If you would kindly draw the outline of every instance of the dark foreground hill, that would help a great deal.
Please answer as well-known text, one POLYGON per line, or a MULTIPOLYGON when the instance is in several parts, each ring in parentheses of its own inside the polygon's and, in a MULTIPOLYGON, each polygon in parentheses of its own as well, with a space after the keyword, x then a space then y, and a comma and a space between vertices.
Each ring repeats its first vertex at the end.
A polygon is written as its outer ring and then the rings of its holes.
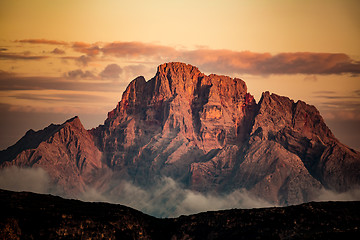
POLYGON ((124 206, 105 203, 91 203, 74 200, 68 200, 49 195, 44 195, 25 192, 15 192, 0 190, 0 239, 149 239, 341 239, 360 239, 360 202, 315 202, 303 204, 297 206, 256 209, 237 209, 203 213, 171 219, 158 219, 124 206))

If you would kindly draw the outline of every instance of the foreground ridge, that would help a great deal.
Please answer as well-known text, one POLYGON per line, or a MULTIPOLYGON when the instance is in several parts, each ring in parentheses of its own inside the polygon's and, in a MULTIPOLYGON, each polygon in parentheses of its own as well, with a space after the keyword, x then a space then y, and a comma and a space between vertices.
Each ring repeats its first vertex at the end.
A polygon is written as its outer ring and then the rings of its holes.
POLYGON ((358 239, 360 235, 360 202, 314 202, 295 206, 274 208, 252 209, 245 210, 237 209, 202 213, 170 219, 160 219, 152 217, 130 208, 124 206, 104 203, 91 203, 74 200, 68 200, 57 197, 26 192, 12 192, 0 189, 0 239, 82 239, 86 238, 105 239, 260 239, 358 239))

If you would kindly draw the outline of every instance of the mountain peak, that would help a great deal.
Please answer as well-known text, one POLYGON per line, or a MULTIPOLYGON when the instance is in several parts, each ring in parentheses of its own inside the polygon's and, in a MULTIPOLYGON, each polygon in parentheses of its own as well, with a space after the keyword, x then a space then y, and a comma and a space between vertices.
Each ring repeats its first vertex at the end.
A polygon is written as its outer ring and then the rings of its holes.
POLYGON ((67 120, 63 125, 65 126, 69 126, 74 127, 80 129, 84 129, 84 128, 78 116, 74 116, 74 117, 67 120))
POLYGON ((194 73, 200 73, 199 69, 196 67, 192 65, 180 62, 168 62, 170 63, 165 63, 158 66, 157 73, 156 75, 160 74, 175 73, 185 72, 194 73))
POLYGON ((160 177, 169 177, 189 188, 200 192, 215 191, 221 193, 244 188, 256 195, 278 204, 284 203, 291 204, 311 200, 314 194, 322 187, 343 191, 360 184, 360 153, 350 150, 345 146, 338 142, 327 127, 316 108, 301 101, 294 102, 290 98, 264 92, 258 105, 247 89, 245 82, 241 79, 212 74, 206 75, 200 72, 198 68, 188 64, 176 62, 171 62, 160 65, 155 76, 147 81, 141 76, 134 79, 125 90, 120 101, 114 110, 110 112, 104 124, 90 131, 85 130, 77 116, 60 125, 52 125, 41 131, 35 132, 31 131, 11 149, 0 153, 0 164, 23 164, 28 167, 35 163, 52 171, 50 175, 56 179, 62 177, 64 186, 82 178, 97 181, 93 176, 101 173, 103 163, 124 179, 145 187, 150 186, 160 177), (71 182, 66 180, 70 173, 71 182), (57 161, 60 165, 52 166, 57 161), (70 167, 66 171, 63 166, 70 167))

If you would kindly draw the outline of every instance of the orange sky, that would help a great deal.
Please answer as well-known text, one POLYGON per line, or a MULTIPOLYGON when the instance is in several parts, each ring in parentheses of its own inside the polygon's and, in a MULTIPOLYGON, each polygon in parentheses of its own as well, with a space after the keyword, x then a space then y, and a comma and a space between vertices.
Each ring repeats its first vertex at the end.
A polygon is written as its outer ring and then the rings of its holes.
POLYGON ((0 107, 3 116, 0 122, 0 148, 5 148, 20 138, 29 128, 40 129, 52 123, 60 123, 77 114, 87 128, 95 127, 105 119, 106 113, 112 109, 120 99, 122 92, 130 81, 138 75, 143 75, 148 79, 155 75, 157 65, 170 61, 181 61, 198 66, 204 73, 217 73, 242 78, 247 83, 249 91, 259 100, 262 92, 268 90, 297 100, 301 99, 317 107, 335 134, 347 144, 359 150, 360 146, 360 23, 360 2, 356 0, 310 0, 294 1, 276 0, 272 1, 206 0, 191 1, 185 0, 164 1, 76 0, 31 0, 1 0, 0 5, 0 107))

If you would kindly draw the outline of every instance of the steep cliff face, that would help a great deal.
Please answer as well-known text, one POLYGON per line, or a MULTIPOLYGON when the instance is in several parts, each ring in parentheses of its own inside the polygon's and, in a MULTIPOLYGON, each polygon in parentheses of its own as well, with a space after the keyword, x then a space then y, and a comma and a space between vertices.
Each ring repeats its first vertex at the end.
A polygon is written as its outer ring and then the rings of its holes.
POLYGON ((44 168, 56 182, 64 186, 66 192, 82 191, 85 185, 109 189, 101 171, 110 168, 116 177, 144 187, 152 185, 161 177, 170 177, 187 188, 202 192, 225 193, 242 188, 260 197, 277 204, 294 204, 311 200, 322 187, 341 192, 360 185, 360 153, 346 147, 336 139, 326 125, 316 108, 301 101, 295 102, 288 98, 264 92, 258 104, 247 90, 245 82, 240 79, 223 76, 202 74, 196 67, 182 63, 169 63, 158 66, 156 75, 147 82, 142 76, 134 79, 124 92, 121 100, 109 114, 103 125, 88 131, 84 129, 77 117, 61 125, 51 125, 47 128, 38 132, 30 131, 16 144, 0 154, 0 163, 2 167, 13 165, 44 168), (100 176, 102 184, 95 183, 100 176))
POLYGON ((147 183, 160 174, 169 176, 187 184, 188 180, 195 181, 189 174, 198 172, 199 168, 197 164, 227 146, 241 146, 248 133, 246 130, 250 123, 256 104, 253 98, 247 91, 245 83, 239 79, 234 79, 224 76, 211 75, 207 76, 201 73, 196 67, 180 63, 167 63, 159 66, 155 77, 147 82, 141 77, 137 78, 130 83, 117 107, 109 113, 104 125, 92 131, 96 136, 99 147, 104 151, 107 162, 110 166, 121 171, 132 180, 141 184, 147 183))

